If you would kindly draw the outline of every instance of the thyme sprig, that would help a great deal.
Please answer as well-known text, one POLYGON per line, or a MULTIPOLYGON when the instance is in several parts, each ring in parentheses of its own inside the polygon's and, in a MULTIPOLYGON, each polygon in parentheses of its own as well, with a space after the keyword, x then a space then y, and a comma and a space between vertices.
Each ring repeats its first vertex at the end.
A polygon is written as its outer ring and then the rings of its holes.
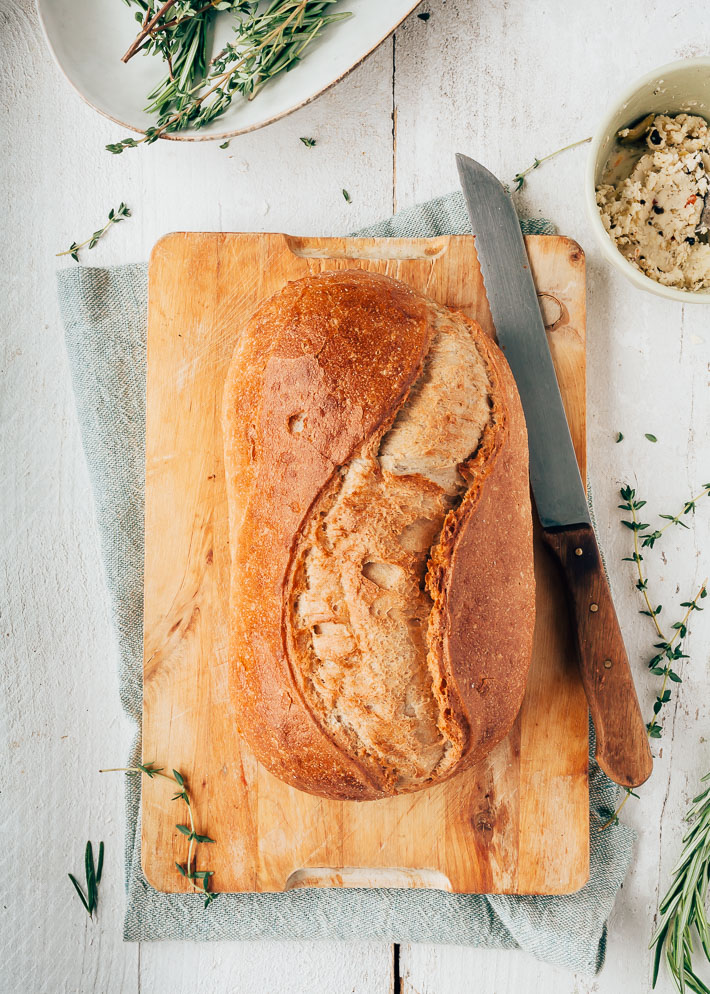
POLYGON ((543 163, 567 151, 584 144, 589 143, 592 139, 592 135, 584 139, 576 141, 561 148, 540 158, 535 158, 532 164, 525 169, 515 174, 513 178, 516 192, 524 186, 526 177, 543 163))
POLYGON ((87 245, 89 250, 93 249, 101 238, 104 236, 111 226, 127 218, 131 217, 131 211, 123 201, 118 208, 110 210, 106 224, 100 229, 96 231, 88 238, 84 241, 80 243, 73 242, 69 249, 55 254, 57 257, 69 255, 77 262, 79 262, 79 251, 87 245))
MULTIPOLYGON (((619 509, 630 514, 630 520, 622 519, 622 525, 631 530, 633 535, 633 553, 621 561, 635 563, 637 577, 635 586, 642 596, 645 606, 639 612, 650 618, 658 641, 652 644, 656 651, 647 664, 651 673, 662 678, 661 688, 654 701, 652 718, 646 723, 647 736, 652 739, 661 739, 662 725, 659 717, 663 708, 672 699, 669 683, 682 683, 682 678, 675 668, 688 658, 680 643, 687 636, 689 618, 693 611, 702 611, 698 602, 707 596, 707 578, 702 584, 692 600, 681 602, 680 606, 686 609, 680 620, 670 624, 671 636, 665 633, 660 620, 662 605, 653 603, 649 594, 647 574, 641 548, 653 546, 672 523, 681 523, 681 517, 695 509, 696 501, 705 494, 710 495, 710 486, 704 486, 702 493, 686 502, 682 511, 677 515, 659 515, 668 520, 668 524, 649 533, 650 524, 640 520, 638 512, 646 505, 647 501, 637 499, 635 490, 627 485, 619 490, 624 503, 619 505, 619 509)), ((618 821, 618 816, 630 797, 640 796, 630 788, 625 787, 623 798, 609 818, 601 827, 603 829, 618 821)))
POLYGON ((148 128, 140 139, 129 137, 105 147, 114 154, 120 154, 126 149, 152 143, 164 135, 189 128, 200 129, 225 113, 235 96, 240 95, 250 101, 270 79, 294 67, 306 49, 322 32, 327 25, 351 16, 350 12, 331 13, 330 9, 337 0, 272 0, 265 9, 255 0, 228 0, 191 9, 188 0, 182 0, 182 15, 161 25, 155 16, 167 13, 165 4, 145 23, 148 8, 153 12, 153 3, 145 0, 131 0, 140 3, 146 12, 141 20, 140 44, 166 60, 169 74, 149 96, 148 112, 156 115, 156 124, 148 128), (210 61, 208 57, 208 29, 210 21, 218 10, 230 10, 235 16, 234 31, 236 38, 210 61))
POLYGON ((710 497, 710 482, 703 485, 701 492, 690 498, 683 506, 680 512, 676 515, 662 514, 658 516, 668 522, 660 528, 645 534, 642 537, 642 547, 652 547, 655 543, 663 534, 667 529, 673 525, 679 525, 684 528, 690 528, 682 519, 687 515, 695 512, 698 500, 705 496, 710 497))
MULTIPOLYGON (((684 837, 682 855, 672 871, 673 881, 659 908, 661 920, 648 948, 654 949, 652 984, 655 989, 662 955, 665 948, 667 965, 677 988, 681 994, 687 989, 698 994, 710 994, 710 989, 696 974, 692 964, 694 933, 699 939, 706 958, 710 962, 710 928, 705 910, 710 876, 710 784, 695 797, 685 819, 691 826, 684 837)), ((701 779, 706 785, 710 779, 710 772, 701 779)))
POLYGON ((104 844, 102 840, 99 845, 98 862, 94 863, 93 849, 91 841, 86 842, 84 866, 86 882, 86 893, 82 888, 74 874, 69 873, 68 876, 74 887, 89 917, 93 919, 93 913, 98 904, 98 885, 101 879, 104 857, 104 844))
POLYGON ((158 767, 153 762, 128 768, 115 768, 99 770, 100 773, 112 772, 145 775, 152 779, 158 777, 176 784, 179 789, 173 796, 172 800, 182 800, 188 809, 189 825, 176 824, 175 828, 188 839, 188 849, 186 863, 174 863, 181 876, 188 880, 192 889, 204 896, 204 906, 205 910, 219 895, 209 890, 210 880, 215 871, 207 869, 197 869, 197 846, 201 844, 211 844, 216 841, 208 836, 197 832, 194 818, 192 801, 183 775, 178 770, 172 769, 172 775, 164 772, 164 768, 158 767))

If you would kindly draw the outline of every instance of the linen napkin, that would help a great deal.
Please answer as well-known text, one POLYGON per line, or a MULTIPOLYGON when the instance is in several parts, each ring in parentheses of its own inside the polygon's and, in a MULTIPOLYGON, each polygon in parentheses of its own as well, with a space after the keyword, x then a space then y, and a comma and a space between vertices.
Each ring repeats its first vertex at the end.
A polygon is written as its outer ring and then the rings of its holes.
MULTIPOLYGON (((633 832, 620 823, 599 832, 600 819, 613 808, 618 790, 595 765, 592 751, 590 767, 591 876, 585 887, 573 895, 550 897, 451 894, 433 890, 381 889, 303 889, 281 894, 222 894, 206 911, 198 894, 163 894, 150 887, 140 868, 140 777, 126 777, 126 908, 124 932, 125 940, 169 940, 308 939, 444 943, 525 950, 550 963, 593 975, 604 963, 607 919, 632 857, 633 832)), ((58 291, 79 422, 94 494, 95 507, 120 653, 121 703, 137 729, 128 765, 140 761, 142 690, 142 630, 145 394, 146 364, 147 265, 136 264, 104 269, 77 266, 58 273, 58 291)), ((471 232, 462 196, 458 191, 403 212, 357 233, 369 236, 430 236, 471 232)), ((555 231, 548 221, 521 221, 524 233, 548 234, 555 231)))

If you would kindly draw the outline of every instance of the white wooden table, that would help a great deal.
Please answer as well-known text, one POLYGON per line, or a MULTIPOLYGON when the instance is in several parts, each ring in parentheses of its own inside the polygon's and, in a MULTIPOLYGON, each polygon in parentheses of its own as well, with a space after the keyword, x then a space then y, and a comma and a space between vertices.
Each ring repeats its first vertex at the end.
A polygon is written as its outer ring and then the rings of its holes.
MULTIPOLYGON (((122 780, 98 776, 98 767, 121 765, 130 740, 117 692, 116 651, 103 584, 88 478, 80 443, 56 302, 54 253, 87 236, 122 199, 135 216, 112 231, 84 261, 99 265, 145 259, 156 238, 170 230, 281 230, 302 234, 340 234, 456 186, 455 150, 478 156, 501 177, 510 177, 537 157, 590 133, 611 99, 637 75, 674 58, 708 51, 710 24, 703 0, 598 0, 594 4, 559 0, 425 0, 428 23, 414 16, 359 69, 312 105, 263 131, 232 141, 230 148, 164 142, 113 158, 103 147, 124 132, 87 108, 59 74, 45 48, 30 0, 0 0, 0 40, 3 359, 2 414, 2 631, 6 745, 3 775, 4 852, 1 991, 35 994, 254 994, 290 992, 445 994, 637 992, 649 989, 648 943, 653 915, 679 849, 682 814, 710 760, 707 673, 710 611, 694 619, 691 662, 669 708, 653 780, 627 808, 627 819, 639 832, 636 859, 612 915, 606 968, 596 980, 573 976, 520 954, 449 947, 299 943, 123 944, 120 934, 124 900, 122 780), (67 870, 80 871, 86 838, 107 842, 99 921, 91 925, 66 879, 67 870), (298 138, 316 136, 318 147, 306 150, 298 138)), ((617 487, 629 479, 659 512, 679 508, 693 489, 710 478, 709 310, 673 305, 634 290, 608 269, 594 245, 582 206, 583 147, 534 172, 521 196, 522 211, 551 218, 586 249, 588 264, 589 452, 600 530, 644 708, 649 711, 656 687, 644 667, 650 640, 627 563, 628 536, 618 524, 617 487)), ((697 514, 691 531, 673 530, 650 561, 659 601, 672 607, 710 572, 710 501, 697 514)))

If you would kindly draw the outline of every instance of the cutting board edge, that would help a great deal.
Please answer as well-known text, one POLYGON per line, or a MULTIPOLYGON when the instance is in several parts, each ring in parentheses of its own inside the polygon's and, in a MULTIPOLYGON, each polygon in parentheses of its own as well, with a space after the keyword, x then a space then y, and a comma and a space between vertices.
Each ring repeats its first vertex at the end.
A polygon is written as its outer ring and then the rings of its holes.
MULTIPOLYGON (((171 252, 173 243, 196 237, 207 243, 214 241, 224 243, 236 237, 252 240, 263 240, 284 241, 292 253, 305 259, 340 259, 353 258, 357 261, 369 259, 385 262, 392 260, 391 249, 396 246, 406 247, 419 244, 430 245, 435 242, 440 246, 435 255, 420 253, 400 258, 429 259, 437 258, 444 254, 440 247, 444 243, 447 249, 454 242, 476 242, 471 234, 438 236, 430 238, 373 239, 367 238, 356 238, 342 239, 326 237, 299 238, 278 233, 218 232, 195 233, 187 232, 174 232, 164 235, 155 246, 151 255, 151 268, 162 251, 171 252), (351 247, 358 244, 378 247, 379 251, 358 256, 344 251, 337 254, 326 251, 335 243, 346 244, 351 247), (295 241, 301 245, 321 247, 317 253, 301 252, 293 253, 292 245, 295 241)), ((556 243, 578 253, 583 264, 585 254, 575 240, 563 235, 532 235, 527 238, 533 242, 544 241, 549 244, 556 243)), ((544 893, 572 893, 585 883, 579 873, 574 879, 572 888, 558 889, 546 888, 544 893)), ((539 893, 543 891, 498 887, 495 892, 508 894, 539 893)), ((176 888, 157 887, 168 893, 184 891, 180 877, 168 878, 177 884, 176 888)), ((141 860, 145 873, 147 841, 142 830, 141 860)), ((262 887, 261 892, 280 892, 262 887)), ((153 866, 145 876, 151 879, 153 866)), ((243 892, 250 892, 255 888, 244 888, 243 892)), ((477 893, 478 891, 462 891, 458 893, 477 893)), ((589 836, 587 831, 587 852, 589 847, 589 836)))

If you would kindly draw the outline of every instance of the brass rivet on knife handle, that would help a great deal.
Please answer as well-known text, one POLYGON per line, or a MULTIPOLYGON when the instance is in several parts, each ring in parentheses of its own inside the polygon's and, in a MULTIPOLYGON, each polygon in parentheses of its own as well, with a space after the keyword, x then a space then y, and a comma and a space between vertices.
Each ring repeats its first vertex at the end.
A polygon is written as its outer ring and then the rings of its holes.
POLYGON ((652 770, 652 759, 645 725, 639 705, 622 636, 601 561, 593 529, 589 524, 544 532, 545 540, 554 551, 566 576, 576 622, 580 670, 596 732, 596 758, 603 771, 615 782, 628 787, 638 786, 647 780, 652 770))

